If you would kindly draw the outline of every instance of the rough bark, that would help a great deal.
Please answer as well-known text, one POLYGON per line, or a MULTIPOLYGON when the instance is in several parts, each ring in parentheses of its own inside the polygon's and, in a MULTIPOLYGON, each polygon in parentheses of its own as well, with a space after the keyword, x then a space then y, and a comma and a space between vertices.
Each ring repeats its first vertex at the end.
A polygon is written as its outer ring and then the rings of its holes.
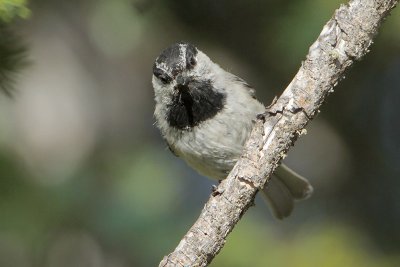
POLYGON ((283 93, 272 106, 268 108, 264 119, 258 118, 250 138, 247 143, 244 153, 227 178, 223 180, 213 193, 203 209, 200 216, 172 253, 164 257, 159 266, 207 266, 224 245, 227 237, 241 217, 252 204, 257 191, 262 188, 296 139, 303 133, 308 122, 315 116, 326 97, 343 77, 346 70, 367 53, 382 22, 396 5, 399 0, 352 0, 346 5, 342 5, 324 27, 318 38, 310 48, 307 56, 298 72, 283 93))

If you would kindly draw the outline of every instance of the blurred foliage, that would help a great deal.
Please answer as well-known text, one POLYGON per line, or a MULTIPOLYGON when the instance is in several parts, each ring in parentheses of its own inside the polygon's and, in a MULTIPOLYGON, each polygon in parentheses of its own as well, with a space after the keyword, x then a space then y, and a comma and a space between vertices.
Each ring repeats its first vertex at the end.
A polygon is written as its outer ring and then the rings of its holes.
POLYGON ((0 23, 0 89, 7 94, 10 95, 15 81, 15 78, 18 73, 27 63, 27 49, 25 45, 23 45, 21 39, 17 37, 15 33, 6 25, 4 23, 0 23))
POLYGON ((400 259, 400 256, 394 256, 386 257, 378 253, 374 253, 369 247, 371 244, 356 230, 344 225, 325 222, 321 222, 315 225, 311 224, 303 226, 297 234, 283 238, 273 232, 273 228, 257 223, 250 221, 245 224, 238 226, 239 230, 231 235, 223 251, 210 266, 216 266, 220 267, 263 266, 282 267, 293 266, 298 267, 321 266, 327 267, 350 266, 381 267, 396 267, 400 259))
MULTIPOLYGON (((223 67, 244 78, 257 89, 258 98, 266 104, 286 86, 299 66, 309 47, 341 1, 336 0, 270 1, 211 0, 199 1, 176 0, 164 1, 145 0, 87 1, 37 0, 30 3, 33 15, 29 21, 15 19, 26 15, 24 1, 0 1, 0 14, 6 10, 9 18, 0 28, 0 88, 7 93, 14 87, 19 90, 14 101, 0 95, 0 266, 15 267, 107 267, 156 266, 163 256, 172 250, 197 217, 209 194, 212 182, 199 176, 169 152, 153 124, 153 94, 150 80, 153 61, 161 49, 176 41, 185 40, 195 44, 223 67), (21 43, 28 43, 33 64, 15 84, 16 76, 26 61, 26 51, 21 43)), ((230 236, 225 247, 211 266, 248 266, 297 267, 308 266, 385 267, 398 266, 400 246, 400 190, 400 130, 398 105, 400 80, 400 9, 396 9, 384 24, 370 54, 354 67, 323 108, 321 114, 310 126, 308 135, 299 140, 288 159, 293 166, 310 179, 315 187, 313 198, 297 204, 293 216, 284 221, 273 221, 263 203, 249 210, 230 236)))
POLYGON ((8 24, 17 18, 28 18, 30 14, 30 10, 26 7, 26 0, 0 0, 0 89, 7 94, 10 95, 12 90, 14 81, 16 74, 26 63, 26 47, 20 43, 21 41, 10 28, 8 24))
POLYGON ((7 23, 11 22, 11 21, 17 17, 22 18, 28 18, 30 15, 30 11, 27 7, 27 1, 25 0, 0 0, 0 20, 7 23))

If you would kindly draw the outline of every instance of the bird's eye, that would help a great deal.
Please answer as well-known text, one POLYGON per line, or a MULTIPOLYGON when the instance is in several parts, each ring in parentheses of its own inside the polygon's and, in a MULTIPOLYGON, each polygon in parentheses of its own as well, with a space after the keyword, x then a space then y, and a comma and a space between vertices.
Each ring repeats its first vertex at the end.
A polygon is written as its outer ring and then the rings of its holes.
POLYGON ((198 53, 197 49, 192 45, 188 44, 186 50, 186 66, 188 69, 192 69, 197 63, 197 59, 196 57, 198 53))
POLYGON ((172 78, 162 70, 156 67, 153 68, 153 73, 162 83, 166 84, 172 81, 172 78))
POLYGON ((187 62, 189 66, 187 67, 194 67, 197 63, 197 58, 196 60, 195 56, 191 56, 188 60, 188 62, 187 62))
POLYGON ((166 84, 170 82, 172 80, 169 76, 165 75, 160 75, 158 78, 160 79, 162 83, 166 84))

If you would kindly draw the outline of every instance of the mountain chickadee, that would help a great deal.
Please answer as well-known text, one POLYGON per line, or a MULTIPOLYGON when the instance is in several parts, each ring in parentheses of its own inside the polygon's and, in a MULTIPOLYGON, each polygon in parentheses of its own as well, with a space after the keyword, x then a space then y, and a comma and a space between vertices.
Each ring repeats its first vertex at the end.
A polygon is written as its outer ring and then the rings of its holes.
MULTIPOLYGON (((255 99, 255 90, 248 85, 244 80, 224 70, 218 65, 212 62, 210 58, 191 44, 182 42, 174 44, 162 51, 154 63, 152 81, 155 93, 155 112, 156 124, 160 130, 170 149, 176 156, 180 157, 201 174, 218 180, 225 179, 241 155, 246 141, 249 137, 257 114, 265 113, 265 107, 255 99)), ((281 219, 289 216, 293 208, 294 200, 306 199, 312 192, 312 187, 307 180, 281 164, 276 171, 266 187, 262 191, 275 217, 281 219)))

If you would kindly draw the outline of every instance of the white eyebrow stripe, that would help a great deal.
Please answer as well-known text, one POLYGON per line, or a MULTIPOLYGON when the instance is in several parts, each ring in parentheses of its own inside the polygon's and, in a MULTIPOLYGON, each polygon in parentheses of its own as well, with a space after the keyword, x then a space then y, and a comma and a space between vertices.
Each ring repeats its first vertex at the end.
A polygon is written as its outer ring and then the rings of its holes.
POLYGON ((186 44, 181 44, 183 43, 179 44, 179 48, 180 52, 179 56, 180 60, 179 63, 181 68, 184 69, 186 65, 186 52, 187 48, 186 44))
POLYGON ((169 57, 173 56, 177 56, 179 58, 177 58, 173 61, 173 65, 172 66, 170 62, 172 58, 162 58, 163 61, 159 60, 159 58, 156 59, 155 65, 156 67, 172 77, 174 76, 173 73, 175 70, 182 71, 186 69, 186 62, 187 44, 185 43, 177 43, 175 47, 170 49, 175 50, 175 53, 168 55, 169 57), (178 52, 178 55, 176 55, 176 52, 178 52), (168 61, 170 64, 167 63, 168 61))
POLYGON ((164 71, 169 75, 172 75, 172 69, 164 62, 156 62, 156 67, 164 71))

